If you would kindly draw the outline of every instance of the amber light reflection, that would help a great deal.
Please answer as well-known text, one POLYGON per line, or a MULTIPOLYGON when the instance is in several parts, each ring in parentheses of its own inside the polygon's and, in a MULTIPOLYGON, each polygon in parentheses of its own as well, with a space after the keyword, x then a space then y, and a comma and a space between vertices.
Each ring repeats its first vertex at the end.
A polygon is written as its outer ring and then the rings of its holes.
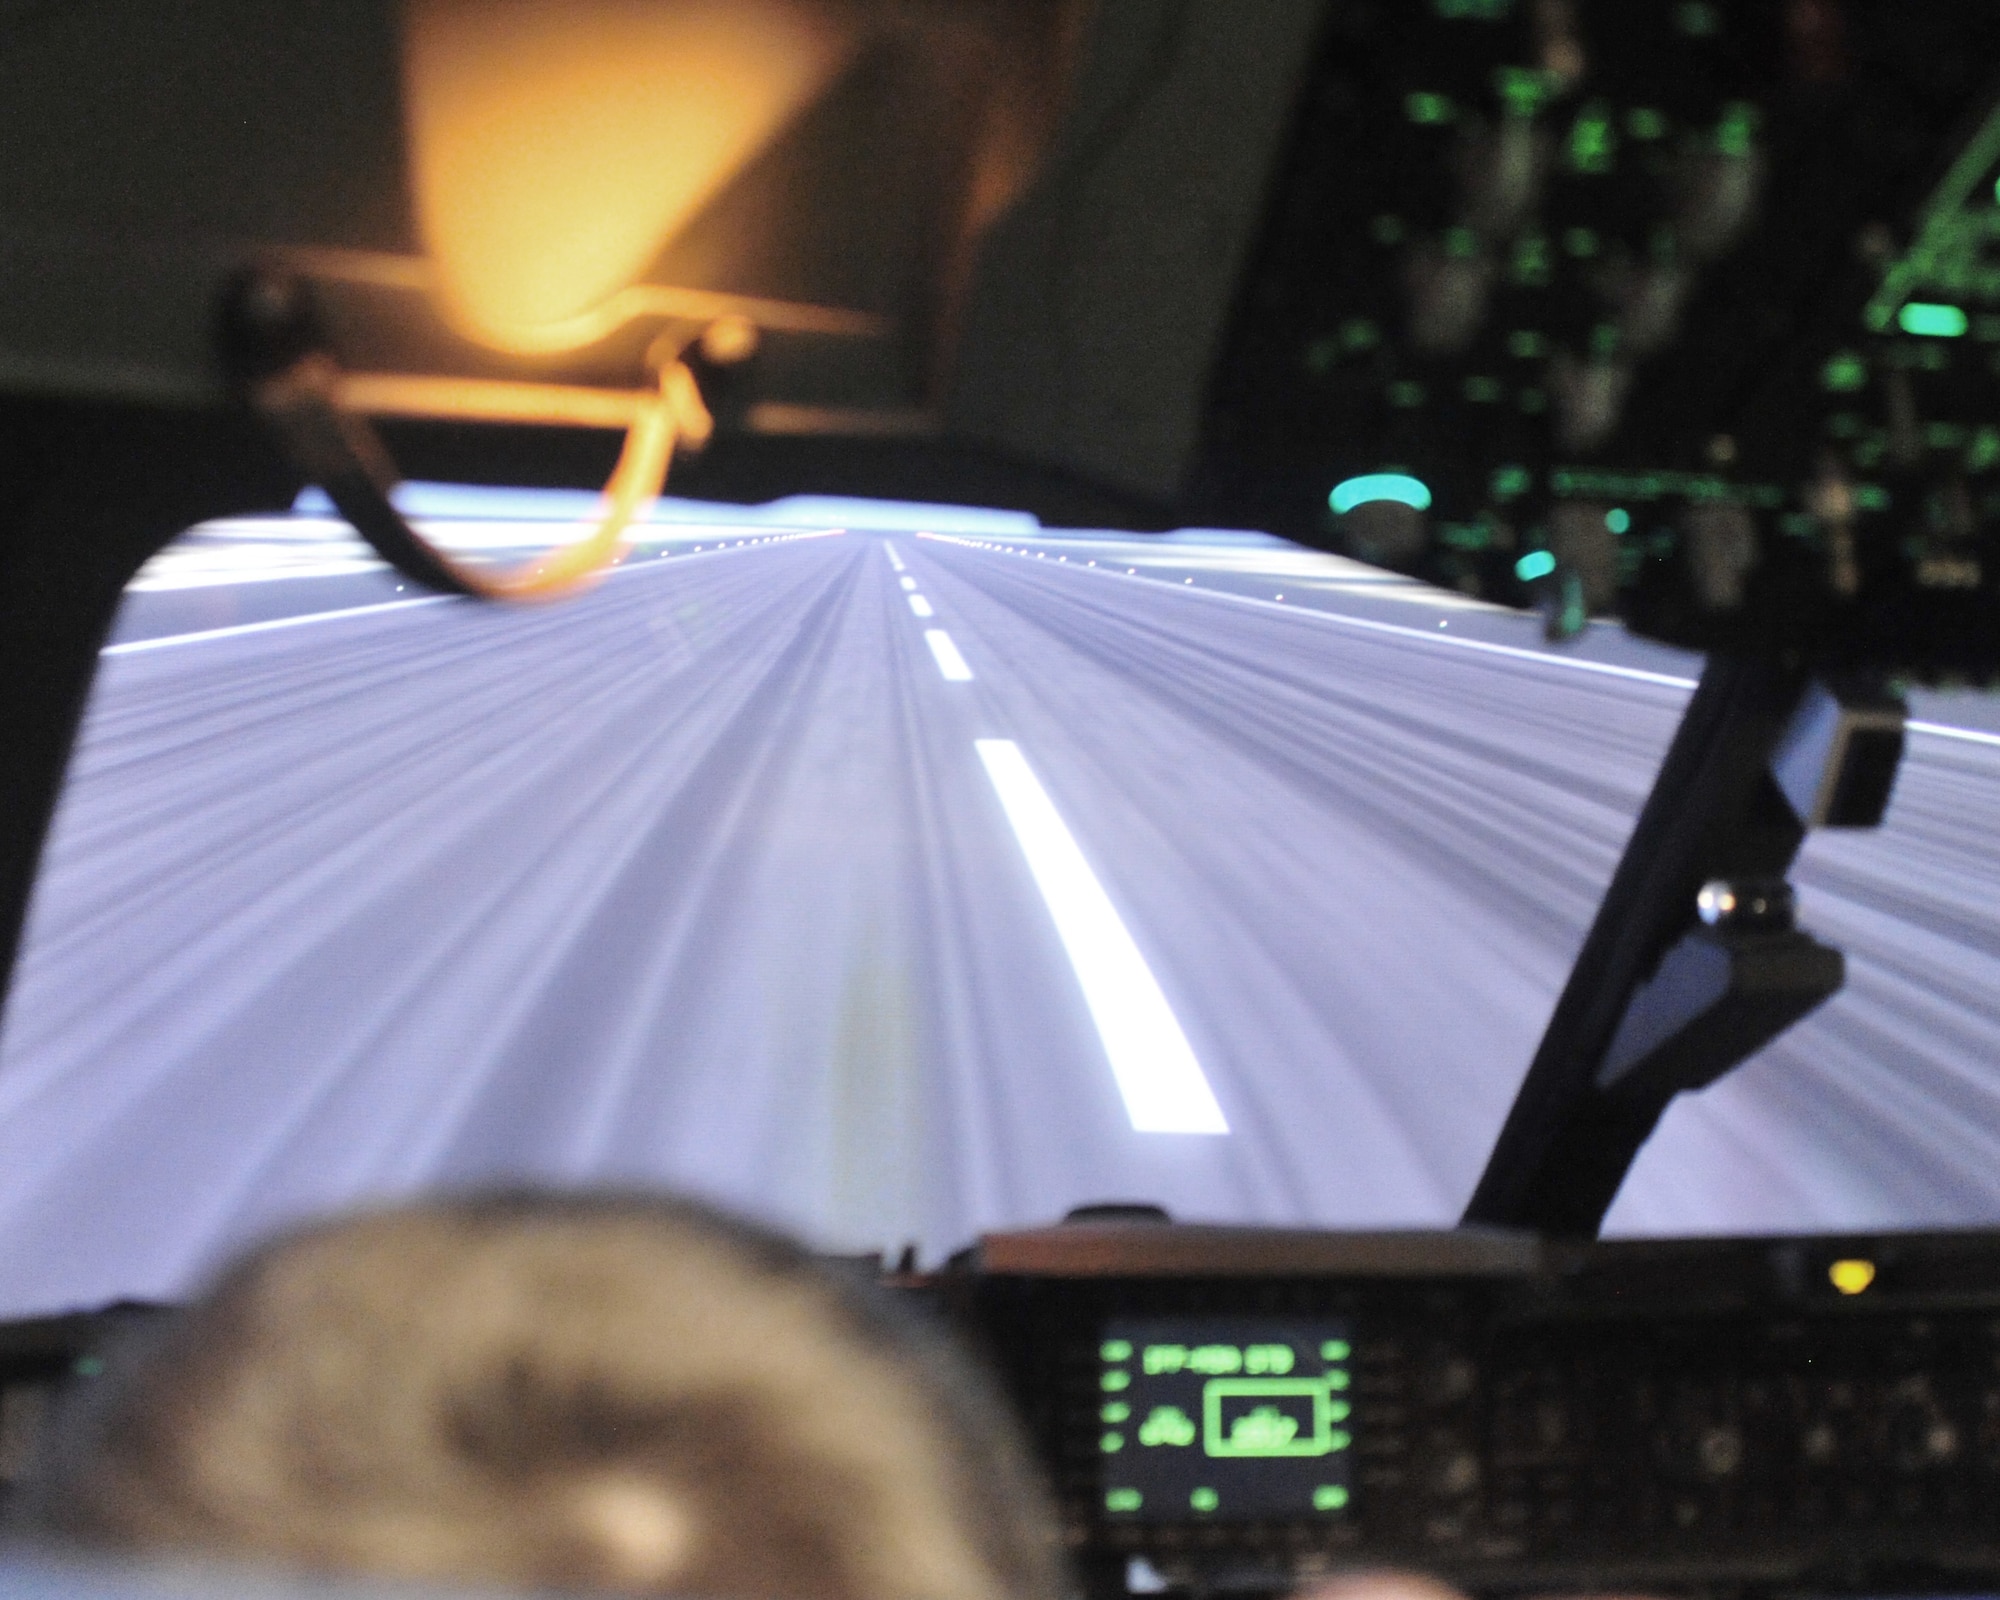
POLYGON ((853 49, 853 32, 829 6, 777 0, 410 0, 405 9, 405 92, 417 208, 445 314, 466 334, 499 349, 528 354, 577 347, 607 333, 619 318, 613 303, 687 221, 824 89, 853 49))

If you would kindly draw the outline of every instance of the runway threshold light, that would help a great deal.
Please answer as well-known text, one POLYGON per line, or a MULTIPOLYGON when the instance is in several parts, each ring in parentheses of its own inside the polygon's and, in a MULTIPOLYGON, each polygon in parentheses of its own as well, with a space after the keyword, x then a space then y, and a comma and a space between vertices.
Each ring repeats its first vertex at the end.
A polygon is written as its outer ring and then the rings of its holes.
POLYGON ((1431 492, 1423 482, 1406 474, 1384 473, 1361 476, 1347 480, 1333 488, 1328 502, 1336 514, 1345 515, 1362 505, 1383 502, 1402 504, 1416 511, 1428 510, 1433 502, 1431 492))

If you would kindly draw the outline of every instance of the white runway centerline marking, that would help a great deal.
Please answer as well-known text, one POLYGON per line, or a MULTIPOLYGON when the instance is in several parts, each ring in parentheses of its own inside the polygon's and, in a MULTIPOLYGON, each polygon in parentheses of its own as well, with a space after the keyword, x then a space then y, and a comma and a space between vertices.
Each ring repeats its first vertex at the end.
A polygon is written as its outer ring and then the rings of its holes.
POLYGON ((920 594, 909 594, 908 599, 910 607, 914 614, 921 618, 930 618, 935 614, 934 609, 926 597, 920 594))
POLYGON ((915 578, 905 576, 900 579, 900 585, 905 592, 915 592, 918 586, 915 578))
POLYGON ((928 629, 924 636, 944 679, 953 682, 973 682, 973 673, 949 633, 938 629, 928 629))
POLYGON ((1135 1132, 1227 1135, 1229 1128, 1210 1086, 1154 975, 1053 803, 1014 740, 982 739, 975 744, 1045 901, 1080 984, 1135 1132))
POLYGON ((885 544, 884 548, 888 559, 893 569, 900 573, 906 569, 903 561, 893 545, 885 544))

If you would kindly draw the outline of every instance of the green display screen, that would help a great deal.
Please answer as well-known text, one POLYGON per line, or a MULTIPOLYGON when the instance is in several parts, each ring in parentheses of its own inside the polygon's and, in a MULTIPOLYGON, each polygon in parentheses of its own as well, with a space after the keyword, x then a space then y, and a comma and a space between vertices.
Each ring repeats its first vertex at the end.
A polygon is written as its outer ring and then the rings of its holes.
POLYGON ((1098 1350, 1098 1433, 1103 1511, 1113 1519, 1159 1522, 1341 1516, 1350 1506, 1354 1429, 1351 1330, 1339 1321, 1197 1317, 1115 1321, 1103 1327, 1098 1350))

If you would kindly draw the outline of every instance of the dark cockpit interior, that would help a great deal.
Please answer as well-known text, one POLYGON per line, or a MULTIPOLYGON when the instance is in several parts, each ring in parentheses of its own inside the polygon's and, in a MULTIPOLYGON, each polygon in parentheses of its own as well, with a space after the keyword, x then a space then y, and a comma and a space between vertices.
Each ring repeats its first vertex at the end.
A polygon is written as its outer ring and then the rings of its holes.
MULTIPOLYGON (((0 1319, 0 1497, 56 1414, 242 1246, 314 1216, 493 1187, 679 1191, 789 1233, 940 1321, 995 1380, 1036 1456, 1082 1594, 1278 1595, 1351 1571, 1421 1570, 1476 1594, 1985 1594, 2000 1580, 2000 708, 2000 13, 1980 0, 329 0, 0 0, 0 1319)), ((8 1593, 139 1595, 250 1579, 75 1567, 40 1552, 0 1568, 8 1593)))

